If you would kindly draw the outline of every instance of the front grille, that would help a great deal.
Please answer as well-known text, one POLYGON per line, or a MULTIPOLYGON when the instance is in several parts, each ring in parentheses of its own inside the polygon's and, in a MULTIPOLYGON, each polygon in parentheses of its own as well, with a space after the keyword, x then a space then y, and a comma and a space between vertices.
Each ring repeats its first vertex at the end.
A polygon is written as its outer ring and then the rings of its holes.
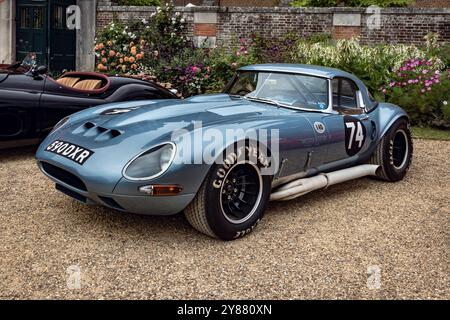
POLYGON ((65 170, 55 166, 46 162, 41 162, 42 170, 50 176, 60 181, 65 183, 70 186, 83 191, 87 191, 87 190, 86 186, 82 180, 73 174, 65 170))
POLYGON ((59 184, 56 184, 55 187, 57 190, 79 201, 86 204, 87 202, 87 198, 65 187, 59 184))

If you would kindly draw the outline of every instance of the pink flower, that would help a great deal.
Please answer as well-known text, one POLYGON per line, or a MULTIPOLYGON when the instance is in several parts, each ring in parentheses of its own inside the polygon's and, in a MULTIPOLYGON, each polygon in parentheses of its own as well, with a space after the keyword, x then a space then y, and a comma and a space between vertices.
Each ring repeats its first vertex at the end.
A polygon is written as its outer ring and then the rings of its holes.
POLYGON ((238 57, 241 55, 240 51, 237 51, 236 53, 236 57, 237 55, 238 57))
POLYGON ((422 72, 423 74, 427 74, 428 72, 427 68, 426 70, 425 68, 422 72))
POLYGON ((198 73, 200 70, 201 69, 195 66, 194 67, 193 65, 192 70, 194 73, 198 73))

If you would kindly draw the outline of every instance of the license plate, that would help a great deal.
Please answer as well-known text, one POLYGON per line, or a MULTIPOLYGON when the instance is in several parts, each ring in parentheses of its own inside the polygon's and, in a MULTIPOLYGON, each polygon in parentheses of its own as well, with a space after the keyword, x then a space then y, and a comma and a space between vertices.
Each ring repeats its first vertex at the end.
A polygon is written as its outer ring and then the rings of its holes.
POLYGON ((73 161, 81 165, 83 165, 95 152, 75 144, 69 143, 64 141, 56 140, 49 145, 45 150, 46 151, 56 154, 73 161))

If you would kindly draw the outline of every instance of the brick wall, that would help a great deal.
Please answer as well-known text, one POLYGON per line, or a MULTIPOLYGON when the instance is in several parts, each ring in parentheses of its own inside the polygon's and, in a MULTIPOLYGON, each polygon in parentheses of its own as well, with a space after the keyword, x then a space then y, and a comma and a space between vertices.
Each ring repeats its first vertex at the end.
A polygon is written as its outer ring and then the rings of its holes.
POLYGON ((410 6, 415 7, 420 7, 439 8, 450 8, 450 0, 417 0, 410 6))
MULTIPOLYGON (((382 42, 423 44, 423 37, 430 32, 439 32, 441 41, 450 41, 450 9, 422 8, 388 8, 380 10, 379 28, 373 28, 369 22, 374 19, 373 13, 366 13, 366 9, 358 8, 296 8, 224 7, 196 7, 192 8, 178 7, 175 9, 182 13, 188 22, 187 35, 192 36, 214 38, 213 44, 218 40, 226 44, 234 37, 247 37, 254 33, 258 33, 264 37, 280 37, 292 32, 304 37, 320 33, 332 34, 334 38, 349 38, 353 36, 359 36, 362 43, 374 44, 382 42), (205 14, 209 19, 211 14, 217 17, 212 21, 199 19, 199 14, 205 14)), ((99 30, 115 17, 123 21, 127 20, 148 18, 155 8, 149 7, 98 6, 97 15, 97 26, 99 30)))

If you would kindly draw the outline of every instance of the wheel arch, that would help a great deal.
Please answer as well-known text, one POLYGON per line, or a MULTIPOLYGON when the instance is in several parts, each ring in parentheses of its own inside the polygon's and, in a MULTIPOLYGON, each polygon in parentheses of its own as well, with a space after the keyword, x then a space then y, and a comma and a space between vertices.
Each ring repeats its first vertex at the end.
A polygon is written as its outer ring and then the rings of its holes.
POLYGON ((392 104, 384 103, 377 108, 377 113, 379 133, 377 139, 378 143, 386 134, 395 122, 396 122, 400 119, 405 119, 409 124, 410 119, 406 112, 398 106, 392 104))

